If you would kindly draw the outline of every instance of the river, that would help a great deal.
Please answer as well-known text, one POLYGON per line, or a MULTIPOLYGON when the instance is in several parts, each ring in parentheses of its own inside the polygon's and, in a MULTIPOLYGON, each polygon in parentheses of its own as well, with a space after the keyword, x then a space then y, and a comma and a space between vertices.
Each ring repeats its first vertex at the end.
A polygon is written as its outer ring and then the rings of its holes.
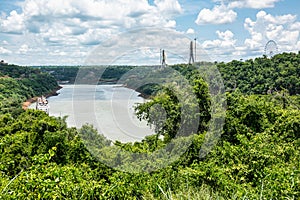
MULTIPOLYGON (((58 91, 59 95, 47 98, 50 106, 50 116, 68 116, 66 121, 69 127, 75 127, 79 128, 84 124, 88 123, 93 125, 98 131, 109 139, 115 141, 117 140, 123 142, 133 142, 142 140, 145 136, 153 134, 153 131, 147 126, 145 121, 139 121, 134 113, 134 106, 138 103, 142 103, 145 101, 136 91, 117 85, 62 85, 63 88, 58 91)), ((35 103, 30 106, 30 108, 35 108, 35 103)))

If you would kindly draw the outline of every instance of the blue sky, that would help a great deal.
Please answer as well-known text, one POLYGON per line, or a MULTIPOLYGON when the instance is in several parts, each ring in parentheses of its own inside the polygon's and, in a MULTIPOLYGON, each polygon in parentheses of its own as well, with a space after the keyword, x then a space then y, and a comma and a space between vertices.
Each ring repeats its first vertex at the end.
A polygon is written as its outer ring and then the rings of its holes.
POLYGON ((296 0, 164 0, 68 0, 61 1, 56 0, 2 0, 0 6, 0 59, 10 63, 25 65, 68 65, 97 64, 155 64, 159 61, 160 49, 165 49, 168 63, 187 62, 189 54, 189 41, 197 37, 197 47, 198 51, 197 60, 214 61, 226 61, 253 58, 264 55, 264 46, 270 40, 276 41, 279 52, 298 52, 300 48, 299 36, 300 32, 300 1, 296 0))

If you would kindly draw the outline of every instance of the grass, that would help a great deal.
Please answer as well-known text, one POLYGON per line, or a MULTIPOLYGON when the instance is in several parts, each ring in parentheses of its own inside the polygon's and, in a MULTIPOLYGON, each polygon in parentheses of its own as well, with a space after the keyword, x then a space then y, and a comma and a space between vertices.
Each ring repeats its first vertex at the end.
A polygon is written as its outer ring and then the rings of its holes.
POLYGON ((144 194, 143 200, 155 200, 159 199, 170 200, 226 200, 219 193, 212 190, 209 186, 205 185, 203 185, 198 188, 194 188, 187 186, 181 189, 176 192, 172 192, 169 188, 166 192, 158 185, 160 192, 161 190, 161 194, 159 197, 155 197, 151 194, 144 194))

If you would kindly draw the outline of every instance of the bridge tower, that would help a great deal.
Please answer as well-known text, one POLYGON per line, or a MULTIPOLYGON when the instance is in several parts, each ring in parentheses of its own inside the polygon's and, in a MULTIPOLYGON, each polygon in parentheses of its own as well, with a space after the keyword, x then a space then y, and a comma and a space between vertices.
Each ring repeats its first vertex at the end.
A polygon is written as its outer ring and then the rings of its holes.
POLYGON ((166 54, 164 49, 163 48, 161 55, 162 59, 161 66, 163 68, 167 66, 166 59, 166 54))
POLYGON ((189 64, 193 64, 195 62, 194 58, 194 54, 193 50, 194 52, 193 45, 193 41, 191 41, 190 44, 190 51, 189 64))

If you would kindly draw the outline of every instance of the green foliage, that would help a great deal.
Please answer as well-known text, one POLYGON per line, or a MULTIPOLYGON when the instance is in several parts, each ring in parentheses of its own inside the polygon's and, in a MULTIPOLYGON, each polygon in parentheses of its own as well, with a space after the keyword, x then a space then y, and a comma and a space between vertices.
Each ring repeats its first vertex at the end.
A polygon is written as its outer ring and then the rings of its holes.
POLYGON ((56 80, 51 76, 47 74, 40 73, 40 70, 34 69, 28 67, 24 67, 12 65, 0 65, 0 71, 4 76, 0 78, 0 113, 11 113, 15 116, 21 112, 22 105, 21 104, 27 99, 35 96, 46 95, 50 93, 54 90, 58 88, 56 80))
MULTIPOLYGON (((300 199, 300 125, 299 96, 290 96, 286 93, 298 94, 298 79, 292 75, 299 73, 299 54, 277 54, 272 59, 260 58, 243 62, 233 61, 227 64, 221 63, 217 65, 224 77, 226 88, 237 90, 227 94, 227 112, 222 136, 210 153, 204 158, 199 156, 206 138, 208 122, 211 118, 211 103, 214 99, 209 95, 208 90, 218 86, 213 83, 208 85, 193 66, 176 65, 172 68, 189 81, 190 88, 178 90, 178 79, 174 80, 175 84, 170 83, 159 86, 150 84, 140 90, 151 91, 152 97, 146 104, 142 104, 137 107, 138 116, 154 126, 158 134, 147 137, 140 142, 122 144, 118 141, 113 144, 88 124, 79 129, 68 128, 64 118, 50 117, 43 112, 32 110, 19 112, 20 103, 30 96, 47 93, 58 85, 52 77, 42 73, 37 69, 24 68, 15 66, 2 67, 0 85, 0 199, 300 199), (179 137, 174 137, 180 129, 180 122, 185 119, 188 125, 192 126, 199 115, 200 117, 195 133, 188 138, 183 134, 179 137), (284 88, 289 92, 283 90, 279 93, 266 95, 244 95, 265 93, 270 88, 280 90, 284 88), (196 101, 191 101, 187 96, 187 91, 192 91, 196 101), (199 112, 192 112, 196 106, 199 112), (196 113, 195 117, 189 113, 196 113), (163 139, 157 136, 164 135, 163 139), (104 160, 109 166, 102 163, 104 160), (113 169, 108 166, 118 167, 113 169), (143 170, 150 173, 142 173, 143 170)), ((106 80, 118 78, 127 71, 126 67, 117 73, 116 68, 108 70, 106 80), (114 72, 116 76, 110 77, 114 72)), ((152 80, 158 80, 171 71, 160 72, 152 76, 142 75, 152 80)), ((132 78, 127 80, 128 86, 136 86, 140 84, 132 78)), ((182 129, 182 132, 190 132, 190 129, 182 129)))
POLYGON ((50 117, 43 112, 31 110, 29 110, 19 115, 15 120, 8 115, 1 119, 1 123, 5 123, 6 120, 10 122, 5 124, 7 125, 0 128, 1 144, 0 149, 1 155, 0 169, 8 175, 13 176, 17 174, 21 169, 29 167, 33 162, 32 157, 36 155, 40 155, 48 153, 53 148, 55 148, 55 154, 50 158, 55 162, 59 164, 68 162, 70 155, 68 152, 72 140, 76 140, 77 133, 76 130, 66 130, 66 123, 58 118, 50 117))
MULTIPOLYGON (((38 163, 27 169, 19 173, 12 182, 9 182, 7 178, 2 184, 10 184, 1 191, 2 188, 0 186, 1 197, 4 199, 98 199, 104 196, 106 187, 108 188, 106 181, 97 175, 99 172, 92 170, 89 166, 84 163, 77 165, 68 165, 60 166, 55 163, 51 162, 46 164, 42 164, 38 163)), ((49 154, 45 159, 47 160, 51 155, 49 154)), ((38 160, 42 159, 40 156, 38 160)))
POLYGON ((79 75, 81 77, 79 81, 84 81, 84 76, 89 78, 89 79, 93 80, 93 83, 97 83, 101 84, 106 83, 115 83, 125 74, 129 71, 135 67, 133 66, 99 66, 95 67, 81 66, 42 66, 40 71, 46 72, 50 74, 55 77, 56 80, 61 81, 66 81, 70 84, 74 84, 79 75))
POLYGON ((276 55, 271 58, 264 57, 252 59, 244 61, 237 61, 235 60, 228 63, 219 63, 217 66, 223 77, 227 90, 235 90, 237 87, 242 93, 249 94, 263 94, 272 93, 286 88, 291 95, 300 94, 300 51, 298 54, 294 53, 284 53, 276 55))
POLYGON ((32 93, 27 94, 27 97, 38 96, 45 94, 49 94, 50 93, 54 90, 58 88, 57 82, 56 81, 53 77, 48 74, 35 74, 30 77, 31 78, 22 79, 20 80, 20 84, 22 84, 26 87, 31 89, 32 93))
POLYGON ((56 80, 61 81, 67 81, 71 84, 73 84, 75 82, 78 71, 80 67, 78 66, 41 66, 43 67, 39 67, 41 71, 45 72, 54 76, 56 80))
POLYGON ((0 77, 0 113, 18 113, 21 108, 21 103, 26 100, 26 94, 31 92, 31 90, 26 87, 22 84, 21 84, 16 80, 12 78, 8 77, 0 77))
MULTIPOLYGON (((181 76, 177 80, 173 76, 173 83, 166 83, 161 85, 158 93, 148 102, 137 106, 136 111, 137 115, 140 120, 146 120, 149 125, 153 126, 157 136, 164 135, 166 144, 168 142, 177 135, 181 135, 182 136, 205 131, 207 128, 207 124, 210 119, 210 98, 208 92, 208 86, 200 75, 198 71, 191 67, 187 67, 178 65, 173 67, 189 80, 191 87, 179 85, 181 76), (195 130, 190 128, 194 126, 197 126, 195 130)), ((164 71, 160 71, 160 73, 165 73, 164 71)))
POLYGON ((201 180, 219 190, 222 194, 227 195, 234 193, 241 197, 244 196, 251 199, 257 199, 261 196, 266 199, 289 198, 299 198, 300 175, 299 166, 300 139, 299 138, 299 120, 300 112, 296 110, 284 110, 270 102, 268 102, 266 97, 250 96, 248 97, 236 94, 229 94, 228 99, 229 104, 228 108, 224 133, 219 144, 203 162, 196 162, 191 166, 191 170, 199 172, 198 176, 195 181, 201 180))
POLYGON ((40 74, 40 71, 37 69, 32 69, 34 68, 20 66, 14 65, 1 65, 0 63, 0 71, 2 74, 10 77, 19 79, 28 78, 34 74, 40 74))

